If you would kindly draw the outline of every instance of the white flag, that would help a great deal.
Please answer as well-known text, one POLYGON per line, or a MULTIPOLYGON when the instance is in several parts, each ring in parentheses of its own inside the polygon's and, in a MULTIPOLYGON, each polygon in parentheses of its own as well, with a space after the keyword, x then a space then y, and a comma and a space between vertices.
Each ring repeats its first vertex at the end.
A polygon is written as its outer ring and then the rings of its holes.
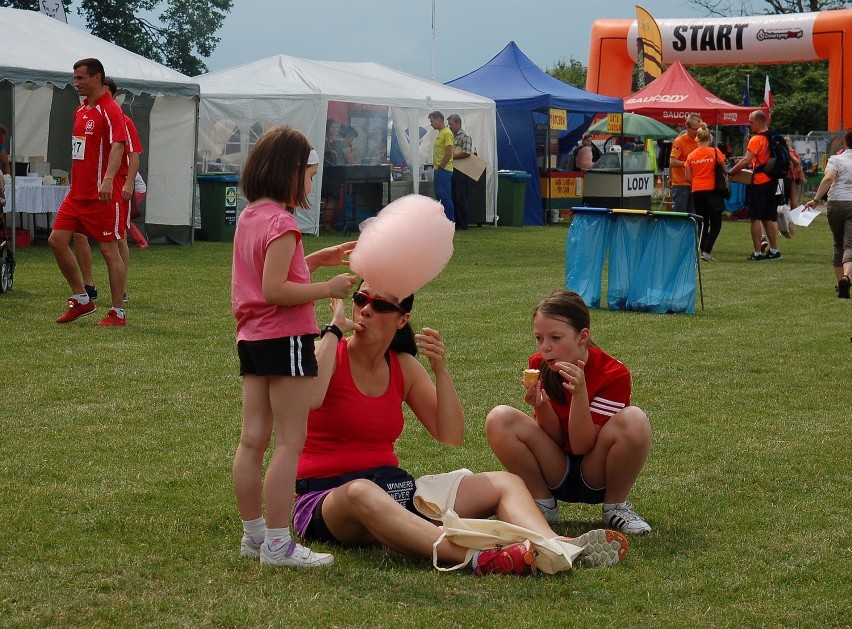
POLYGON ((67 21, 64 6, 61 0, 39 0, 39 9, 41 13, 67 24, 67 21))

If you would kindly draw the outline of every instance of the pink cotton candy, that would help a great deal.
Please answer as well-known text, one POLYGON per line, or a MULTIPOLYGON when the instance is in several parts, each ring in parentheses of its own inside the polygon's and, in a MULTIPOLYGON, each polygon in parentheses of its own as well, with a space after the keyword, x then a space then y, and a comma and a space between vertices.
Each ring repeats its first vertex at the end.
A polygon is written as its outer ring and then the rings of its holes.
POLYGON ((356 247, 350 256, 350 268, 364 279, 375 291, 402 299, 414 293, 440 273, 449 261, 453 252, 454 223, 447 219, 440 203, 425 196, 413 194, 401 198, 393 202, 380 211, 377 216, 362 223, 360 236, 356 247))

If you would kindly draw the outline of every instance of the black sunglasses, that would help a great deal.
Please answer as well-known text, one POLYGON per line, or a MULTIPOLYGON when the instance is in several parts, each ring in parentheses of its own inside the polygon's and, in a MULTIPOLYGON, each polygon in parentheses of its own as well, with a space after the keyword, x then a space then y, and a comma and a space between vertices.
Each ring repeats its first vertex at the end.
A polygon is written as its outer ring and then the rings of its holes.
POLYGON ((359 291, 352 294, 353 301, 358 307, 363 307, 370 303, 374 311, 378 313, 385 313, 398 312, 404 314, 404 312, 400 306, 384 299, 371 296, 359 291))

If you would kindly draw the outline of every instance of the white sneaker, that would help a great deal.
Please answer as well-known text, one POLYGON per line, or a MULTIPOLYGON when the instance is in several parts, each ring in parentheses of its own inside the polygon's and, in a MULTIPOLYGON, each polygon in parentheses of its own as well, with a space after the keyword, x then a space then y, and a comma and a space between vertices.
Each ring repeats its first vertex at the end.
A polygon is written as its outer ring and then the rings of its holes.
POLYGON ((640 516, 634 511, 629 503, 624 503, 624 506, 617 507, 603 511, 603 523, 607 526, 617 529, 628 534, 649 534, 652 530, 651 526, 640 516))
POLYGON ((622 532, 606 529, 594 529, 575 538, 561 538, 574 545, 582 547, 583 551, 575 558, 575 562, 587 566, 611 566, 623 560, 628 553, 629 545, 627 538, 622 532))
POLYGON ((291 540, 289 544, 282 545, 277 551, 271 551, 267 543, 262 544, 260 551, 260 564, 282 567, 312 568, 330 565, 334 563, 333 555, 326 553, 315 553, 308 548, 291 540))
POLYGON ((558 503, 553 507, 548 507, 536 502, 536 504, 544 516, 548 524, 553 524, 557 523, 559 516, 559 508, 558 503))
POLYGON ((241 541, 240 550, 240 557, 259 558, 260 556, 260 551, 262 543, 263 542, 257 543, 249 536, 244 534, 241 541))

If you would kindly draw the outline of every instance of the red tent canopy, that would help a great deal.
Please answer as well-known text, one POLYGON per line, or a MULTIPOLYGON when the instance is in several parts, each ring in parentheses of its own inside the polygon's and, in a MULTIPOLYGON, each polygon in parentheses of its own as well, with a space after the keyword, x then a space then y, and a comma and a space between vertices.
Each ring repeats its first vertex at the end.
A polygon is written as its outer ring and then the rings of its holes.
POLYGON ((748 125, 748 115, 756 108, 734 105, 719 98, 701 86, 679 61, 675 61, 664 73, 643 89, 624 99, 624 111, 645 115, 667 124, 682 124, 690 113, 698 113, 707 125, 748 125))

